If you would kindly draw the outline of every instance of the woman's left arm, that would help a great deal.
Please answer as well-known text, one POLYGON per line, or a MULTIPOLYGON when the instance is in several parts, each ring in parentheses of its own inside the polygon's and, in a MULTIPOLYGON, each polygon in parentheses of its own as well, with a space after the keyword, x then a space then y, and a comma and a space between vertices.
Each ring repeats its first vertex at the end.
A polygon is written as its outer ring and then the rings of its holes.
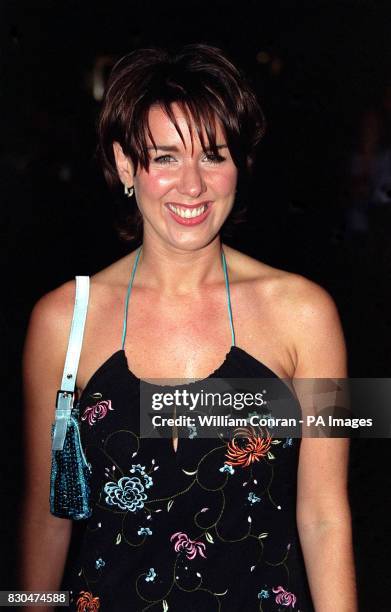
MULTIPOLYGON (((316 612, 357 612, 357 602, 352 537, 351 518, 347 486, 349 451, 349 438, 317 438, 303 437, 300 450, 298 474, 297 507, 297 524, 311 592, 316 612)), ((347 365, 345 341, 337 309, 330 295, 323 288, 303 278, 300 282, 300 299, 296 302, 294 330, 296 360, 295 379, 336 378, 347 378, 347 365)))

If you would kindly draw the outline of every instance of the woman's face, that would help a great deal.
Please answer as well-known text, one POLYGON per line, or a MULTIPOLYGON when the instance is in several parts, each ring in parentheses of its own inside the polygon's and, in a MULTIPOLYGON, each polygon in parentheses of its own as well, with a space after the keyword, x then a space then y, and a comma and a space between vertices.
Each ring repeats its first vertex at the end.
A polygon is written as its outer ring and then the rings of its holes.
POLYGON ((215 238, 231 210, 234 202, 237 179, 237 169, 231 157, 221 126, 217 122, 216 129, 216 143, 219 148, 219 155, 215 156, 212 152, 204 153, 194 125, 192 126, 194 146, 193 151, 189 129, 184 114, 174 103, 173 110, 185 142, 183 143, 175 127, 161 107, 152 107, 149 113, 149 124, 157 149, 148 141, 150 164, 148 172, 139 166, 136 176, 132 175, 131 165, 129 161, 131 175, 126 182, 129 186, 133 184, 138 205, 143 217, 144 225, 144 240, 157 239, 178 249, 191 250, 203 247, 215 238))

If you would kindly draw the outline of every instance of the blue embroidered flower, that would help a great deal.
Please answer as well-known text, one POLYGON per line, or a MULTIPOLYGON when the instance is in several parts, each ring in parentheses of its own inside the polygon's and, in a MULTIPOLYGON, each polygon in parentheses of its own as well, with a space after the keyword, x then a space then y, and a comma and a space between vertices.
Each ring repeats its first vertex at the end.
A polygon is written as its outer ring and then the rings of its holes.
POLYGON ((144 485, 146 489, 150 488, 153 484, 153 478, 146 474, 143 475, 144 479, 144 485))
POLYGON ((261 498, 257 496, 256 496, 254 492, 249 492, 248 497, 247 499, 253 504, 261 501, 261 498))
POLYGON ((97 569, 101 569, 100 568, 105 566, 105 562, 102 558, 98 558, 95 563, 96 570, 97 569))
POLYGON ((270 597, 268 590, 266 590, 262 589, 258 594, 258 599, 265 599, 270 597))
POLYGON ((144 492, 144 485, 138 477, 123 477, 117 482, 109 482, 105 484, 104 491, 107 495, 105 500, 107 504, 117 506, 122 510, 127 510, 134 512, 144 507, 144 502, 147 498, 147 496, 144 492))
POLYGON ((220 468, 219 469, 220 472, 226 472, 232 475, 235 471, 233 467, 231 465, 225 464, 224 465, 224 466, 220 468))
POLYGON ((285 448, 289 446, 292 446, 293 442, 292 438, 286 438, 286 440, 283 445, 283 448, 285 448))
POLYGON ((157 574, 156 573, 154 569, 155 568, 150 568, 147 575, 146 574, 145 581, 154 581, 155 578, 157 574))
POLYGON ((133 464, 130 470, 131 473, 135 473, 137 472, 144 476, 145 473, 145 466, 141 466, 140 464, 135 465, 133 464))
POLYGON ((190 425, 189 427, 188 425, 189 433, 189 439, 192 439, 197 436, 197 430, 196 426, 190 425))
POLYGON ((140 464, 134 465, 134 463, 131 467, 130 472, 133 473, 138 473, 142 476, 143 476, 144 483, 144 487, 146 488, 150 488, 153 484, 153 480, 151 476, 150 476, 145 473, 145 466, 141 466, 140 464))
POLYGON ((149 528, 142 527, 137 531, 138 535, 152 535, 152 530, 149 528))

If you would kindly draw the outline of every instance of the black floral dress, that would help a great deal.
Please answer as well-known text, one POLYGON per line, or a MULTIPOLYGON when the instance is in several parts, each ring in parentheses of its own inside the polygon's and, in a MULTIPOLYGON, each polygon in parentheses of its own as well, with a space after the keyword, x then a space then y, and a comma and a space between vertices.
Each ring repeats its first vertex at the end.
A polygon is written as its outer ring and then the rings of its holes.
MULTIPOLYGON (((129 370, 124 350, 119 350, 108 359, 92 377, 84 391, 78 406, 82 442, 86 458, 92 468, 91 493, 93 508, 92 516, 77 528, 82 530, 72 560, 65 573, 62 588, 71 591, 71 610, 113 612, 219 612, 275 612, 289 610, 308 612, 313 611, 295 519, 297 475, 300 438, 258 437, 250 427, 246 439, 241 444, 218 438, 201 439, 197 435, 197 428, 189 426, 187 435, 182 433, 175 453, 171 438, 140 438, 140 380, 129 370)), ((233 345, 221 366, 209 377, 269 379, 280 385, 281 394, 291 399, 292 411, 300 418, 300 407, 287 387, 273 372, 242 349, 233 345)))

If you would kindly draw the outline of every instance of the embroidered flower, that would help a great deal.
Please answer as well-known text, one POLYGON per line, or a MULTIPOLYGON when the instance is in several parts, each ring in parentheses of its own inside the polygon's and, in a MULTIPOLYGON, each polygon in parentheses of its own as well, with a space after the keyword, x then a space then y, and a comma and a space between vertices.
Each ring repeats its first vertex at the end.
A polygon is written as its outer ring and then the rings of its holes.
POLYGON ((117 482, 109 482, 105 484, 104 491, 107 495, 105 500, 107 504, 117 506, 123 510, 127 510, 134 512, 144 507, 144 502, 147 498, 147 496, 144 492, 144 486, 139 477, 123 477, 117 482))
POLYGON ((85 591, 81 591, 78 598, 76 603, 77 607, 77 612, 97 612, 100 607, 100 602, 99 597, 93 597, 91 593, 85 591))
POLYGON ((229 460, 225 463, 234 466, 248 467, 252 463, 267 455, 272 443, 272 439, 267 432, 268 436, 264 438, 257 435, 253 427, 247 427, 245 428, 239 428, 235 430, 234 437, 229 443, 226 455, 229 460))
POLYGON ((293 442, 292 438, 288 437, 287 439, 286 437, 286 440, 283 445, 283 448, 285 448, 289 446, 292 446, 293 442))
POLYGON ((105 566, 105 561, 101 558, 100 558, 96 560, 95 565, 96 569, 100 569, 100 568, 105 566))
POLYGON ((152 535, 152 530, 149 528, 142 527, 137 531, 138 535, 152 535))
POLYGON ((205 550, 205 544, 201 542, 191 540, 185 533, 181 532, 177 532, 171 536, 170 541, 177 540, 174 547, 175 551, 178 552, 184 550, 188 559, 194 559, 198 552, 202 557, 206 558, 206 557, 203 551, 205 550))
POLYGON ((153 484, 153 478, 146 474, 144 476, 144 485, 146 489, 150 488, 153 484))
POLYGON ((145 473, 145 466, 141 466, 141 464, 134 465, 134 463, 131 467, 130 471, 131 473, 135 473, 137 472, 144 476, 145 473))
POLYGON ((222 466, 224 467, 219 468, 219 471, 222 472, 226 472, 232 475, 235 471, 233 467, 231 466, 226 463, 222 466))
POLYGON ((114 410, 111 404, 111 400, 103 400, 92 406, 86 408, 82 416, 81 415, 81 420, 86 420, 90 426, 94 425, 96 421, 104 418, 109 410, 114 410))
POLYGON ((294 608, 296 601, 296 596, 292 593, 285 590, 282 586, 278 586, 278 587, 272 589, 274 593, 277 593, 275 600, 277 604, 280 604, 287 607, 292 606, 292 608, 294 608))
POLYGON ((258 594, 258 598, 261 599, 265 599, 270 597, 269 591, 264 589, 262 589, 258 594))
POLYGON ((251 502, 249 503, 253 504, 261 501, 261 498, 257 496, 256 496, 254 492, 249 492, 247 500, 251 502))
POLYGON ((135 465, 132 465, 131 469, 130 470, 131 473, 140 473, 143 477, 144 483, 144 487, 148 489, 149 488, 153 485, 153 479, 149 475, 145 473, 145 467, 139 464, 135 465))
POLYGON ((154 569, 155 568, 150 568, 145 578, 145 581, 154 581, 154 580, 157 575, 154 569))

